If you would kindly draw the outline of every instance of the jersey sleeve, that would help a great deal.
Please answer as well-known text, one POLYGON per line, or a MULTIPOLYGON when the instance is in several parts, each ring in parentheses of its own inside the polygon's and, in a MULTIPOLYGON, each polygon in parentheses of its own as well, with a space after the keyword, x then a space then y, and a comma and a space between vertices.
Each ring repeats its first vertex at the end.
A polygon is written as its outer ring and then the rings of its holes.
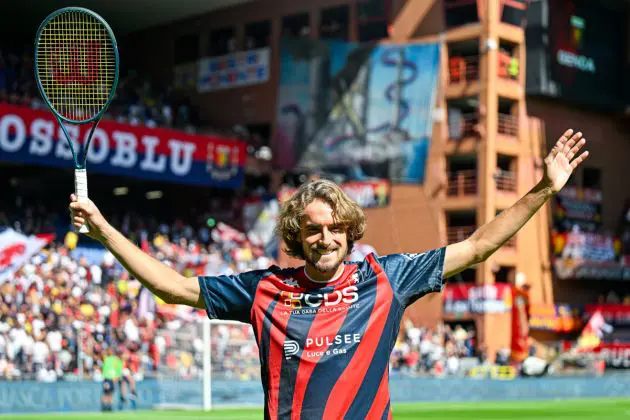
POLYGON ((445 247, 418 254, 412 254, 406 253, 389 255, 377 258, 377 260, 385 272, 399 301, 406 307, 425 295, 432 292, 437 292, 441 291, 443 283, 443 267, 444 263, 445 247))
POLYGON ((260 280, 270 273, 268 270, 257 270, 229 276, 200 276, 198 279, 205 305, 207 314, 210 319, 234 320, 247 323, 250 323, 250 312, 253 302, 257 286, 260 280))

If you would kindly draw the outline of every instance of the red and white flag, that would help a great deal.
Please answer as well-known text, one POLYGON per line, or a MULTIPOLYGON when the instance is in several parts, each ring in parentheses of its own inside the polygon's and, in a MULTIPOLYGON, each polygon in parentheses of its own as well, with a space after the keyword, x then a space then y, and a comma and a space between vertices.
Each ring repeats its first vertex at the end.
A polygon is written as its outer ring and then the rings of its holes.
POLYGON ((23 266, 30 258, 41 250, 49 241, 44 239, 33 236, 27 236, 17 232, 12 229, 6 229, 0 233, 0 284, 5 282, 11 278, 17 270, 23 266))

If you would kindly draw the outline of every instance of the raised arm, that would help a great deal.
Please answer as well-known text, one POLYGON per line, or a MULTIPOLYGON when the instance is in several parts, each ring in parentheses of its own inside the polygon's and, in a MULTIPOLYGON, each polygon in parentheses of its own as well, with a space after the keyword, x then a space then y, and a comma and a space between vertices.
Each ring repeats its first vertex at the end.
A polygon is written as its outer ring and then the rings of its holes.
POLYGON ((544 174, 542 180, 518 201, 491 221, 480 227, 467 239, 461 242, 450 245, 446 248, 443 277, 448 278, 469 267, 484 261, 511 238, 539 209, 545 203, 566 184, 574 169, 588 157, 589 152, 585 151, 577 157, 578 153, 586 141, 580 132, 573 134, 573 130, 568 129, 559 139, 549 154, 544 160, 544 174))
POLYGON ((87 222, 90 229, 89 236, 101 242, 121 263, 128 271, 153 293, 168 303, 182 304, 199 308, 205 308, 197 278, 187 278, 144 252, 128 240, 122 234, 109 224, 92 201, 78 202, 76 197, 73 193, 70 205, 73 225, 78 228, 87 222))

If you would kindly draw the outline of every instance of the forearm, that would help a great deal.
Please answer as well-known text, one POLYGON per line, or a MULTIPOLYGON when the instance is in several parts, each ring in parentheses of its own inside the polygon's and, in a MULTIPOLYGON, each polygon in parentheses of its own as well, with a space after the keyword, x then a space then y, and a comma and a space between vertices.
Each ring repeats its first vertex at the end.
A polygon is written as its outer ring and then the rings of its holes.
POLYGON ((117 259, 128 270, 131 275, 137 279, 154 294, 168 303, 179 303, 197 306, 198 298, 194 289, 196 282, 192 282, 169 267, 144 252, 126 238, 118 231, 110 225, 103 230, 102 243, 117 259))
POLYGON ((477 229, 470 238, 475 250, 475 259, 480 262, 483 261, 509 240, 518 230, 522 228, 531 217, 553 196, 552 187, 548 184, 541 181, 517 202, 512 206, 501 213, 491 221, 477 229))

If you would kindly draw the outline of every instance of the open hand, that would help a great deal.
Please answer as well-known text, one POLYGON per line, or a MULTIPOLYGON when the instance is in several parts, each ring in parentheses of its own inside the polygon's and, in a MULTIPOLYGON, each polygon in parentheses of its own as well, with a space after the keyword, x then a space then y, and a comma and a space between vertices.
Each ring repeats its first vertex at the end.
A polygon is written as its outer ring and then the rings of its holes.
POLYGON ((544 176, 543 180, 549 185, 555 194, 566 184, 574 169, 578 167, 589 155, 589 151, 584 151, 577 157, 578 153, 586 143, 586 139, 582 137, 581 131, 574 134, 573 129, 568 129, 559 139, 548 155, 544 160, 544 176))

